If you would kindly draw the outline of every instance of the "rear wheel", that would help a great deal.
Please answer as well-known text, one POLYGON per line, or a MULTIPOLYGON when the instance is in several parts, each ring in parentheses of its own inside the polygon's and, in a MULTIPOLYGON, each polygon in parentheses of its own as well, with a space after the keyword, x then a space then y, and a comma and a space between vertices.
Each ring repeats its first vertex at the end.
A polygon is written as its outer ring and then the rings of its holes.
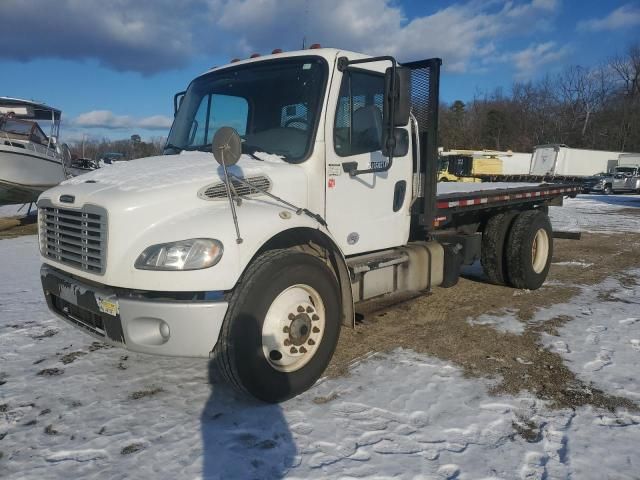
POLYGON ((339 336, 341 304, 337 280, 326 264, 316 257, 302 252, 279 250, 264 253, 251 264, 233 293, 214 354, 214 360, 224 377, 238 390, 267 402, 279 402, 299 394, 311 387, 324 371, 332 356, 339 336))
POLYGON ((549 218, 543 211, 531 210, 519 214, 514 221, 506 245, 506 256, 507 270, 510 284, 515 288, 534 290, 539 288, 546 279, 551 262, 553 251, 553 241, 552 230, 549 218))
POLYGON ((491 283, 499 285, 503 285, 508 283, 508 279, 504 251, 505 242, 510 228, 514 218, 518 212, 506 212, 495 215, 489 219, 484 229, 482 238, 481 257, 481 264, 486 275, 491 283))

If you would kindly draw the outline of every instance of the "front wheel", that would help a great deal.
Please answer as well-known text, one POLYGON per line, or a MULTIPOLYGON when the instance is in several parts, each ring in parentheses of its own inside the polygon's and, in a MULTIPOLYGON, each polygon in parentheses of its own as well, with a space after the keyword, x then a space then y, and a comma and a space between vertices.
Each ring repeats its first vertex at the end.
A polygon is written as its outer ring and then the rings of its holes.
POLYGON ((267 402, 280 402, 304 392, 314 384, 326 368, 336 347, 340 331, 341 305, 339 289, 335 276, 321 259, 305 253, 287 250, 265 252, 251 264, 234 291, 214 353, 214 360, 225 378, 238 390, 267 402))
POLYGON ((613 190, 611 185, 605 185, 603 192, 605 195, 609 195, 613 194, 613 190))

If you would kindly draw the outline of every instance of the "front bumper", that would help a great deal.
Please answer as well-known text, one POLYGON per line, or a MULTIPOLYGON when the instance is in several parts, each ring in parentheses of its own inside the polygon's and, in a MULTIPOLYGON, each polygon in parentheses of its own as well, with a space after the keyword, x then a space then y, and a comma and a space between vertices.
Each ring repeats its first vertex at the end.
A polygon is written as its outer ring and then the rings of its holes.
POLYGON ((216 343, 228 306, 227 301, 189 301, 145 298, 131 291, 83 282, 43 263, 41 270, 41 280, 46 300, 50 310, 62 319, 107 343, 134 351, 159 355, 208 358, 216 343))

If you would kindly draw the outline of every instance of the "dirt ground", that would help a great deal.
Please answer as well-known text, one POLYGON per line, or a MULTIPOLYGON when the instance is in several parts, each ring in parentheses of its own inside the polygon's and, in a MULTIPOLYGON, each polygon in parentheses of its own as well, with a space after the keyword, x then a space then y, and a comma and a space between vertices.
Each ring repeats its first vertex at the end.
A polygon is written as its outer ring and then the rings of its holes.
POLYGON ((37 234, 37 217, 34 215, 29 217, 16 217, 0 218, 0 239, 13 238, 25 235, 37 234))
POLYGON ((542 332, 551 333, 571 318, 559 317, 541 324, 528 325, 523 334, 501 332, 490 326, 472 325, 466 320, 485 314, 501 314, 506 307, 524 322, 532 318, 536 311, 543 307, 565 302, 578 293, 577 285, 594 285, 611 276, 616 276, 623 281, 628 281, 621 272, 631 267, 640 267, 640 234, 611 235, 583 234, 581 240, 555 240, 554 263, 576 261, 594 264, 586 269, 568 265, 552 265, 549 278, 551 285, 526 293, 509 288, 489 284, 475 274, 462 278, 456 287, 447 289, 437 288, 431 293, 379 310, 361 312, 364 316, 355 329, 343 328, 338 348, 328 371, 331 376, 346 375, 350 364, 372 352, 387 351, 400 347, 431 355, 454 363, 462 367, 467 375, 500 379, 493 391, 514 394, 526 390, 558 407, 575 407, 588 404, 613 410, 619 406, 638 409, 630 400, 609 395, 581 382, 564 364, 559 355, 541 347, 540 336, 542 332))

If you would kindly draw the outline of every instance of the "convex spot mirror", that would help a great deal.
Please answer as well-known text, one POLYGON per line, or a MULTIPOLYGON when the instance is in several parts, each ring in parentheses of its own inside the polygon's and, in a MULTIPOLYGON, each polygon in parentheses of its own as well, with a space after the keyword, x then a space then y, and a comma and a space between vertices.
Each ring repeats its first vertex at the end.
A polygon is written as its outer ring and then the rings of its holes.
POLYGON ((230 166, 236 164, 240 157, 242 148, 240 136, 234 128, 225 126, 218 129, 213 137, 212 146, 212 152, 217 162, 221 165, 230 166))
POLYGON ((385 96, 383 104, 383 117, 384 125, 388 128, 389 126, 396 127, 406 126, 409 121, 410 109, 410 96, 411 70, 403 67, 397 66, 395 70, 395 85, 392 81, 392 68, 387 68, 385 75, 385 96), (392 103, 393 105, 393 119, 392 118, 392 103), (391 125, 392 119, 394 124, 391 125))

